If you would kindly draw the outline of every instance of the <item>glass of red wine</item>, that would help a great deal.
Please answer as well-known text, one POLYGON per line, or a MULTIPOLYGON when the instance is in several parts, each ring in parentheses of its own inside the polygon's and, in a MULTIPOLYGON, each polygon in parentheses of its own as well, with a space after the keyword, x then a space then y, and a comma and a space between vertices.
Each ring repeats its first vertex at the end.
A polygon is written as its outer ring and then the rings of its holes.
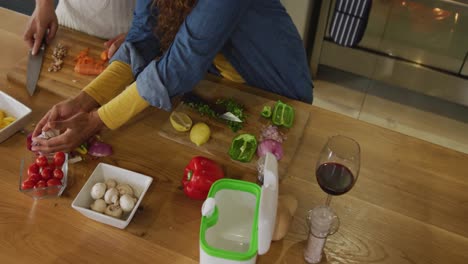
POLYGON ((348 137, 340 135, 337 135, 330 138, 322 149, 317 163, 316 174, 317 181, 322 190, 326 192, 327 194, 326 206, 329 206, 331 201, 332 195, 341 195, 349 191, 354 185, 359 175, 360 163, 360 146, 356 141, 348 137))

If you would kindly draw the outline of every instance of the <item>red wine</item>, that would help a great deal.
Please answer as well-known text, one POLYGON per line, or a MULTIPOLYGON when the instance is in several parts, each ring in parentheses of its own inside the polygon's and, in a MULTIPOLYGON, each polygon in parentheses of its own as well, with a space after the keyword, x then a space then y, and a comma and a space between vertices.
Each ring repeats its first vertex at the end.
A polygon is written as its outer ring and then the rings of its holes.
POLYGON ((351 189, 353 185, 354 181, 354 177, 352 173, 348 168, 343 165, 336 163, 325 163, 320 165, 316 171, 316 175, 318 183, 322 189, 329 194, 334 195, 340 195, 345 193, 351 189))

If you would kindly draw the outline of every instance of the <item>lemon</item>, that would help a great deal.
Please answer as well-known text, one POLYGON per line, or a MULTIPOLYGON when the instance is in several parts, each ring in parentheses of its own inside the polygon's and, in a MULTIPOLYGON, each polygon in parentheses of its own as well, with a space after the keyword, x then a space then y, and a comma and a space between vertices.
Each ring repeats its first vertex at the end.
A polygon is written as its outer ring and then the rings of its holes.
POLYGON ((209 140, 211 133, 211 131, 208 125, 204 123, 200 122, 201 123, 196 123, 192 128, 190 132, 190 140, 198 146, 199 146, 205 143, 209 140))
POLYGON ((0 120, 2 120, 6 115, 4 111, 0 110, 0 120))
POLYGON ((174 129, 180 132, 184 132, 189 131, 192 126, 192 121, 190 117, 186 114, 181 112, 173 112, 170 116, 170 121, 174 129))
POLYGON ((3 122, 9 124, 15 121, 16 119, 13 117, 9 116, 4 118, 3 117, 3 122))

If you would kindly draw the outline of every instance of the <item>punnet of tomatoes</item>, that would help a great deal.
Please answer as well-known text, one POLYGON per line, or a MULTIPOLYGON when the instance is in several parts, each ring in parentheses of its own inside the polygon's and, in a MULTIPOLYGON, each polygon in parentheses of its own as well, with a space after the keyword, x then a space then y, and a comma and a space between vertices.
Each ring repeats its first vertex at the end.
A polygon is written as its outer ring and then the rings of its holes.
POLYGON ((60 196, 66 187, 67 183, 68 165, 68 155, 63 152, 57 152, 48 155, 44 155, 33 153, 33 156, 29 159, 23 159, 21 163, 20 179, 19 184, 19 190, 35 199, 40 199, 58 197, 60 196))

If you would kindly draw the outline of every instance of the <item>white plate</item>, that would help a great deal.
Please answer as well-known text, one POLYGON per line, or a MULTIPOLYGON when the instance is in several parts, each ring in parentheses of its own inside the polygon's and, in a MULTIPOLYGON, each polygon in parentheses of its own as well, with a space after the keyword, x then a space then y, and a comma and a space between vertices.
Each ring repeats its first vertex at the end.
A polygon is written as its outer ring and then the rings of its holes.
POLYGON ((12 97, 0 90, 0 109, 5 111, 7 114, 12 116, 17 119, 12 123, 6 127, 0 130, 0 143, 4 141, 21 129, 27 124, 31 111, 31 109, 27 107, 12 97))
POLYGON ((118 228, 123 229, 130 223, 145 194, 154 179, 148 176, 127 170, 118 167, 103 163, 99 163, 72 203, 72 207, 84 215, 96 221, 110 225, 118 228), (133 210, 129 213, 124 213, 122 219, 115 218, 92 210, 91 211, 90 206, 93 202, 90 192, 92 187, 99 182, 104 182, 108 179, 113 179, 119 184, 128 184, 133 188, 135 196, 139 198, 133 210))

